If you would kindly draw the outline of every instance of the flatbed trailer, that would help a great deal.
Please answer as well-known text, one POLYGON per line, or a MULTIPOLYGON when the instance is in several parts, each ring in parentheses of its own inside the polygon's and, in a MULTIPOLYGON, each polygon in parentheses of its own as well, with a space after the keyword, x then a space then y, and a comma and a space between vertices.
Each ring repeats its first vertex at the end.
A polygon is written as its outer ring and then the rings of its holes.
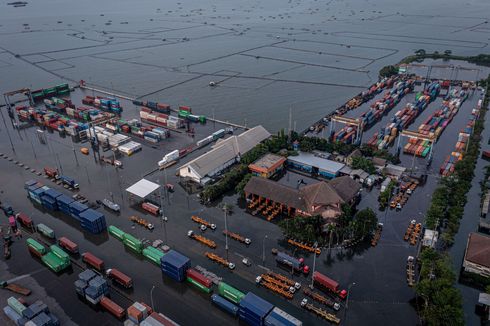
POLYGON ((226 235, 227 235, 231 238, 235 240, 243 243, 247 245, 249 245, 251 244, 251 240, 248 238, 246 238, 236 233, 232 232, 228 230, 223 230, 223 234, 226 235))
POLYGON ((191 218, 193 221, 201 225, 203 225, 213 230, 217 229, 216 228, 216 225, 207 221, 203 219, 198 216, 194 215, 192 215, 191 218))
POLYGON ((213 253, 207 252, 205 252, 205 256, 209 259, 222 265, 229 268, 230 269, 234 269, 236 265, 223 258, 213 253))
POLYGON ((214 241, 204 237, 200 235, 196 235, 192 230, 189 230, 188 233, 188 237, 202 243, 202 244, 206 245, 211 248, 214 249, 218 246, 216 244, 214 241))
POLYGON ((321 253, 321 248, 316 248, 312 246, 299 242, 293 239, 288 239, 288 243, 296 247, 313 253, 313 252, 320 256, 321 253))
POLYGON ((336 324, 340 324, 340 319, 334 315, 329 313, 326 311, 320 308, 316 307, 312 304, 308 303, 307 299, 303 299, 302 303, 301 301, 301 306, 307 310, 312 312, 319 316, 320 317, 332 323, 336 324))
POLYGON ((337 311, 340 309, 340 304, 318 293, 314 292, 307 288, 303 289, 304 294, 314 300, 331 308, 337 311))
POLYGON ((31 294, 31 290, 23 287, 19 285, 12 283, 9 284, 7 281, 0 281, 0 288, 9 290, 10 291, 20 294, 24 296, 27 296, 31 294))

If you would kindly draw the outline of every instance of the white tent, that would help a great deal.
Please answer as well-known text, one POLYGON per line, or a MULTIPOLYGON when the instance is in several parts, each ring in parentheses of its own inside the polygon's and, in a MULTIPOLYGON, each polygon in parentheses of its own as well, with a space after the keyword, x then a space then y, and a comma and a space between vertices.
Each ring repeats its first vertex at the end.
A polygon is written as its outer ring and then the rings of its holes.
POLYGON ((128 192, 138 197, 143 198, 147 197, 150 194, 156 190, 161 186, 157 184, 152 182, 145 179, 141 179, 141 180, 137 182, 125 190, 128 192))

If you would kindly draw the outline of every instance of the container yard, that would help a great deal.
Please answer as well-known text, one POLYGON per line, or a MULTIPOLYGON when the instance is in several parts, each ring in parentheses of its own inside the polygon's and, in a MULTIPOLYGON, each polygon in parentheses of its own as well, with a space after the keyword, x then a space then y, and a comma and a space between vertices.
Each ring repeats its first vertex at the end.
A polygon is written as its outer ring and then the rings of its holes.
MULTIPOLYGON (((288 325, 342 323, 346 315, 355 318, 371 288, 366 277, 349 269, 362 269, 361 262, 341 261, 334 257, 340 249, 317 248, 312 242, 284 238, 276 224, 280 216, 268 224, 245 213, 234 195, 229 198, 234 207, 226 222, 221 206, 202 206, 195 192, 185 192, 183 179, 175 175, 177 168, 244 130, 212 122, 199 114, 199 107, 144 101, 132 101, 75 88, 66 93, 38 100, 31 115, 21 118, 33 125, 15 144, 20 155, 15 159, 30 167, 25 170, 7 158, 0 160, 0 166, 16 171, 21 177, 8 182, 4 187, 12 187, 0 199, 12 203, 12 214, 24 233, 35 231, 26 243, 29 264, 54 272, 52 276, 71 279, 72 300, 88 309, 95 309, 110 324, 120 325, 126 320, 143 325, 156 325, 173 320, 185 326, 193 316, 182 314, 167 300, 198 306, 196 316, 205 321, 216 320, 217 325, 231 324, 238 319, 247 324, 288 325), (158 184, 161 188, 143 198, 125 190, 142 178, 158 184), (104 204, 104 200, 119 204, 117 213, 104 204), (41 122, 35 116, 49 117, 49 124, 41 122), (352 308, 345 308, 352 291, 352 308), (276 247, 280 249, 274 257, 270 249, 276 247), (150 305, 158 306, 162 313, 156 313, 150 305), (85 106, 76 116, 80 103, 85 106), (327 259, 333 261, 332 266, 325 264, 327 259), (32 148, 29 138, 37 144, 32 148), (314 290, 306 289, 311 282, 314 290)), ((429 84, 426 91, 411 78, 397 77, 380 81, 346 104, 342 115, 362 121, 363 140, 371 140, 381 124, 386 126, 381 133, 396 136, 415 125, 419 134, 435 137, 433 165, 441 166, 445 155, 451 154, 442 146, 450 137, 460 152, 466 138, 458 134, 471 131, 471 119, 479 114, 472 90, 455 87, 445 95, 437 82, 429 84), (458 128, 456 138, 452 127, 458 128)), ((390 198, 405 206, 399 210, 388 210, 385 219, 392 219, 394 227, 411 213, 434 184, 417 186, 413 200, 390 198)), ((402 145, 401 166, 410 167, 415 153, 407 146, 417 145, 415 152, 417 169, 425 165, 420 159, 428 157, 428 143, 408 141, 402 145)), ((388 254, 385 237, 391 236, 379 233, 376 246, 365 250, 365 255, 378 264, 385 265, 374 250, 388 254)), ((376 188, 363 194, 360 205, 376 206, 370 200, 379 193, 376 188)), ((382 147, 396 152, 396 137, 386 140, 382 147)), ((393 250, 413 253, 416 248, 409 237, 405 247, 393 250)), ((345 130, 346 141, 351 144, 354 130, 345 130)), ((407 299, 413 292, 405 286, 401 291, 407 299)), ((380 148, 383 138, 377 138, 373 147, 380 148)), ((1 156, 14 156, 5 148, 1 156)), ((291 184, 301 175, 292 173, 291 184)), ((409 182, 399 181, 399 188, 403 188, 409 182)), ((373 277, 374 287, 381 281, 373 277)), ((406 282, 403 272, 400 281, 406 282)), ((333 176, 340 177, 340 169, 333 176)))

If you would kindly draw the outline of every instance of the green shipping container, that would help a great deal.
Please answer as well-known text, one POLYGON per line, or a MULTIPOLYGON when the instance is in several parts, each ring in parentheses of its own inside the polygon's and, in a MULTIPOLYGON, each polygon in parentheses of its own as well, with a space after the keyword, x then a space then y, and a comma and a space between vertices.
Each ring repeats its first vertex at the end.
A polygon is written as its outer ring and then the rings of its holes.
POLYGON ((56 86, 56 88, 58 91, 69 90, 69 85, 66 83, 62 84, 60 84, 56 86))
POLYGON ((178 113, 178 116, 182 118, 187 118, 190 114, 189 112, 184 110, 180 110, 178 113))
POLYGON ((38 232, 39 232, 47 237, 52 238, 56 237, 55 236, 55 234, 53 230, 47 226, 41 223, 39 224, 37 224, 37 228, 38 232))
POLYGON ((205 122, 206 124, 206 117, 204 116, 199 116, 199 122, 204 124, 205 122))
POLYGON ((139 254, 141 254, 142 250, 141 247, 135 246, 132 244, 128 242, 124 242, 124 246, 130 249, 139 254))
POLYGON ((146 247, 148 248, 144 248, 142 252, 144 257, 158 266, 160 266, 160 260, 164 255, 164 253, 155 248, 151 247, 146 247))
POLYGON ((131 235, 127 233, 125 233, 123 237, 123 241, 125 244, 127 243, 139 248, 140 252, 143 248, 142 242, 136 238, 131 235))
POLYGON ((20 315, 22 316, 22 312, 27 308, 14 297, 9 297, 7 300, 8 306, 9 306, 20 315))
POLYGON ((112 225, 111 224, 108 228, 109 234, 110 234, 116 238, 121 241, 124 239, 125 232, 124 232, 118 228, 112 225))
POLYGON ((36 92, 38 93, 33 93, 31 94, 34 100, 37 101, 35 100, 40 100, 44 97, 44 93, 42 92, 36 92))
POLYGON ((64 266, 63 267, 63 262, 54 254, 51 252, 50 252, 45 255, 41 257, 41 259, 45 265, 46 265, 52 270, 56 272, 58 272, 62 270, 64 266))
POLYGON ((206 287, 203 285, 188 277, 187 276, 187 281, 195 286, 202 291, 206 293, 210 293, 211 291, 211 289, 206 287))
POLYGON ((46 248, 41 244, 35 240, 31 238, 28 238, 26 241, 27 245, 29 246, 38 252, 42 255, 46 254, 46 248))
POLYGON ((64 262, 70 262, 70 258, 68 254, 62 249, 56 245, 51 245, 50 248, 51 252, 53 252, 58 258, 64 262))
POLYGON ((218 291, 219 295, 223 297, 236 304, 238 304, 245 295, 245 294, 233 287, 221 281, 218 285, 218 291))

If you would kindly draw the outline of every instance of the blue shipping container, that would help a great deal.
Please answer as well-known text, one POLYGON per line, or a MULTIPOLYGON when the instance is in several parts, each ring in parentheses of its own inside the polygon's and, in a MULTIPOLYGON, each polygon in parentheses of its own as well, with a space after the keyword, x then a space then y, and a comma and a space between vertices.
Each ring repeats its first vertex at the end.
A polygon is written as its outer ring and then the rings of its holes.
POLYGON ((302 326, 303 324, 301 321, 282 310, 276 307, 266 316, 265 321, 264 320, 266 326, 302 326))
POLYGON ((235 317, 238 315, 239 308, 236 305, 214 293, 211 297, 212 302, 216 305, 221 309, 235 317))
POLYGON ((240 308, 239 312, 240 318, 250 324, 262 323, 267 314, 275 307, 272 304, 259 297, 251 292, 249 292, 240 300, 240 308))

